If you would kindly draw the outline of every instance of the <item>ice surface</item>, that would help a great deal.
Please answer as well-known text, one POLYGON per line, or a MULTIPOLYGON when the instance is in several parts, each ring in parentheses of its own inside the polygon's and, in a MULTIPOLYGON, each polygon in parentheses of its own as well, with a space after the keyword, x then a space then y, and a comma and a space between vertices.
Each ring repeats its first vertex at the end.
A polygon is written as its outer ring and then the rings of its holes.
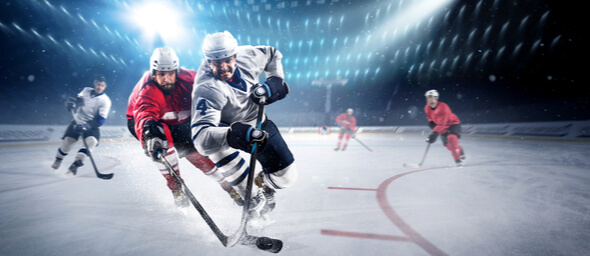
MULTIPOLYGON (((335 152, 336 135, 284 134, 295 156, 299 175, 297 184, 276 194, 277 206, 267 222, 260 221, 251 226, 248 232, 284 240, 284 248, 278 255, 582 255, 590 252, 590 143, 463 137, 460 142, 468 156, 464 168, 453 167, 450 153, 437 141, 431 148, 422 167, 417 169, 403 168, 403 162, 420 162, 426 146, 423 135, 358 135, 358 139, 371 148, 373 153, 353 139, 346 151, 335 152)), ((101 173, 116 173, 112 180, 96 179, 89 160, 80 168, 76 177, 63 176, 74 157, 72 152, 64 161, 60 169, 54 172, 51 167, 58 144, 0 146, 2 161, 0 168, 0 255, 273 255, 267 252, 240 246, 224 248, 195 210, 190 208, 187 216, 175 209, 171 194, 155 166, 145 155, 136 141, 103 141, 93 154, 101 173)), ((181 174, 191 190, 224 232, 232 232, 239 224, 241 209, 231 203, 227 194, 184 159, 181 159, 181 174)))

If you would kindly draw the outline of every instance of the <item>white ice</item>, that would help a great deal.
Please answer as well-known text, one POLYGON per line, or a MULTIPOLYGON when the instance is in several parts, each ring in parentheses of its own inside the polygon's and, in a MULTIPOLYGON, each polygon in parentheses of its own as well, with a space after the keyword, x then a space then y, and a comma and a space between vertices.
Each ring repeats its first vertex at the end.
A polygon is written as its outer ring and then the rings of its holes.
MULTIPOLYGON (((248 228, 251 234, 281 239, 285 246, 278 255, 290 256, 337 255, 589 255, 590 248, 590 142, 576 142, 485 138, 464 136, 460 141, 467 155, 466 165, 461 168, 454 167, 450 152, 438 141, 430 148, 423 166, 417 169, 404 168, 403 163, 419 163, 427 146, 422 135, 358 135, 358 139, 368 146, 373 153, 353 139, 346 151, 335 152, 336 135, 284 134, 293 152, 299 172, 299 179, 296 186, 276 192, 277 206, 268 221, 255 223, 248 228)), ((59 170, 53 171, 51 167, 58 144, 0 146, 0 255, 273 255, 268 252, 237 245, 229 248, 224 248, 197 212, 191 208, 185 216, 175 208, 171 194, 156 167, 144 154, 137 141, 130 140, 104 141, 93 152, 100 172, 116 174, 112 180, 97 179, 88 158, 76 177, 63 176, 74 157, 71 152, 59 170)), ((239 224, 241 208, 231 203, 227 193, 182 158, 181 173, 190 189, 224 232, 233 232, 239 224)))

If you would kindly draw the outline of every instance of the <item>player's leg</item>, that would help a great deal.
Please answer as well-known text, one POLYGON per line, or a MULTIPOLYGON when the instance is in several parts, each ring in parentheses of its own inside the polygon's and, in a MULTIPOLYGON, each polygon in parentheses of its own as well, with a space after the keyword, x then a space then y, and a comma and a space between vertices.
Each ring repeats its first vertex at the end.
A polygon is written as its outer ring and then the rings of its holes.
MULTIPOLYGON (((186 207, 190 205, 188 199, 182 190, 181 186, 174 178, 170 172, 165 164, 159 161, 154 161, 154 163, 157 167, 161 174, 165 179, 167 183, 167 187, 169 188, 173 195, 175 203, 178 207, 186 207)), ((165 158, 168 162, 172 168, 178 175, 178 177, 182 180, 182 179, 179 167, 179 160, 177 152, 175 147, 172 147, 167 150, 165 158)))
MULTIPOLYGON (((209 156, 209 157, 215 164, 219 170, 235 191, 242 198, 246 198, 247 178, 250 171, 249 164, 242 156, 239 151, 230 148, 229 150, 218 152, 209 156)), ((258 187, 253 187, 251 191, 250 198, 249 210, 256 215, 260 215, 260 213, 266 204, 266 199, 258 187)))
POLYGON ((174 144, 178 152, 179 158, 185 158, 194 166, 201 171, 208 177, 212 179, 220 185, 223 190, 227 192, 230 196, 238 205, 242 205, 243 203, 242 199, 225 179, 224 177, 215 165, 209 158, 205 157, 196 151, 192 140, 190 136, 191 135, 190 128, 190 121, 187 121, 178 125, 171 125, 169 126, 174 144))
POLYGON ((342 151, 346 150, 348 144, 351 137, 351 135, 352 131, 349 129, 345 129, 345 130, 343 141, 342 151))
POLYGON ((336 151, 340 150, 340 146, 341 147, 344 135, 344 130, 345 129, 341 128, 338 135, 337 146, 333 149, 336 151))
POLYGON ((52 164, 52 168, 57 170, 60 166, 64 158, 66 157, 77 141, 79 134, 74 131, 74 124, 76 124, 72 121, 68 126, 63 136, 62 137, 62 143, 58 148, 55 157, 54 163, 52 164))
POLYGON ((275 189, 282 189, 290 187, 298 180, 298 172, 294 162, 294 158, 291 152, 275 124, 271 120, 267 120, 262 124, 262 129, 268 133, 268 138, 263 148, 258 154, 257 160, 262 164, 263 171, 258 179, 267 200, 267 206, 262 213, 274 210, 275 205, 274 195, 275 193, 275 189))

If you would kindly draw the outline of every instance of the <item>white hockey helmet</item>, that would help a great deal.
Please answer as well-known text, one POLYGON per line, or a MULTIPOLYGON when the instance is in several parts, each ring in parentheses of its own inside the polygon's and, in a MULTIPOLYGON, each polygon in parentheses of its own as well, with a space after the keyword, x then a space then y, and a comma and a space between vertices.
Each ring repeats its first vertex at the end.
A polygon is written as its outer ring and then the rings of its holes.
POLYGON ((178 70, 179 66, 179 59, 175 52, 172 48, 168 47, 163 47, 159 48, 156 48, 153 53, 150 59, 150 68, 152 75, 157 71, 173 71, 178 70))
POLYGON ((348 113, 352 114, 354 111, 352 108, 348 108, 347 110, 347 114, 348 113))
POLYGON ((439 93, 435 90, 434 89, 427 91, 425 94, 426 97, 431 96, 439 98, 437 97, 439 97, 439 93))
POLYGON ((225 58, 230 57, 236 54, 238 45, 237 41, 230 32, 226 31, 212 34, 208 34, 205 38, 202 47, 202 51, 204 55, 207 60, 216 60, 225 58))

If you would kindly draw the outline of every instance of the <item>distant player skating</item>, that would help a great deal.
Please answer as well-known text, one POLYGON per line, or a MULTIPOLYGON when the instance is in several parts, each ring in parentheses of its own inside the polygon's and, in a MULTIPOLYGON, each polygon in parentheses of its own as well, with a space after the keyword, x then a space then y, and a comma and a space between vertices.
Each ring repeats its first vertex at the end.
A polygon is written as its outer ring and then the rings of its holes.
POLYGON ((465 155, 463 150, 459 143, 459 139, 461 136, 461 127, 459 118, 452 112, 448 105, 442 102, 438 101, 439 97, 439 93, 434 89, 426 92, 425 95, 427 103, 425 107, 425 113, 428 121, 429 121, 428 125, 432 130, 425 142, 430 144, 434 143, 439 135, 441 135, 441 139, 443 144, 451 153, 456 165, 459 167, 463 166, 463 163, 465 159, 465 155))
POLYGON ((60 166, 63 160, 68 154, 80 137, 84 140, 84 146, 78 150, 75 159, 66 172, 67 175, 76 175, 79 167, 83 166, 86 156, 90 155, 100 140, 100 131, 99 127, 104 124, 107 119, 111 106, 111 101, 105 92, 107 85, 105 76, 97 76, 94 81, 93 87, 86 87, 75 97, 69 97, 66 102, 66 107, 70 113, 78 106, 77 110, 73 116, 73 119, 68 126, 62 138, 62 144, 57 150, 55 160, 51 167, 57 170, 60 166))
POLYGON ((352 108, 348 108, 346 113, 342 113, 336 117, 336 124, 340 126, 338 137, 337 146, 333 149, 336 151, 340 150, 345 151, 348 145, 350 138, 355 138, 356 124, 356 119, 353 115, 354 110, 352 108))

